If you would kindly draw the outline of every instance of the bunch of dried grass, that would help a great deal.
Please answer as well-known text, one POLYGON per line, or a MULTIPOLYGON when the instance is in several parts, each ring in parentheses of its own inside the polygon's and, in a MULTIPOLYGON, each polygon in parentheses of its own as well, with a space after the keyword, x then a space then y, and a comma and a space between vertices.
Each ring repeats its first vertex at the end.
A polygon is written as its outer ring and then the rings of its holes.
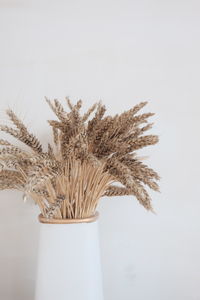
POLYGON ((154 114, 148 113, 136 115, 148 102, 143 102, 119 115, 103 117, 107 108, 100 102, 94 104, 85 114, 81 115, 80 110, 83 102, 79 100, 74 106, 67 97, 67 102, 70 112, 66 112, 64 108, 58 100, 52 101, 45 99, 57 117, 57 120, 48 120, 52 128, 54 144, 48 146, 48 150, 44 151, 40 142, 26 127, 10 108, 6 112, 15 127, 0 125, 0 130, 9 134, 28 146, 30 151, 24 150, 2 139, 0 141, 0 189, 17 189, 24 192, 24 197, 30 196, 38 205, 44 217, 51 218, 84 218, 94 214, 100 198, 104 196, 111 196, 134 195, 147 210, 152 210, 151 199, 144 186, 147 186, 158 192, 158 186, 156 182, 159 178, 158 174, 138 159, 135 150, 158 143, 158 137, 154 135, 145 135, 143 134, 153 126, 146 121, 154 114), (94 118, 89 118, 94 111, 94 118), (122 186, 112 184, 115 182, 122 186))

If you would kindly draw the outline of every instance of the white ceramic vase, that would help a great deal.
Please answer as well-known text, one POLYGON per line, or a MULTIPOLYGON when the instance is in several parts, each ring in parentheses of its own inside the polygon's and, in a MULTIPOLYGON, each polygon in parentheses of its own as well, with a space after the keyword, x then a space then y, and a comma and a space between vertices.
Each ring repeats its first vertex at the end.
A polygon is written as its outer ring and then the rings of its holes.
POLYGON ((50 220, 51 222, 39 215, 40 225, 40 235, 36 283, 35 300, 103 300, 102 276, 101 271, 99 240, 98 229, 98 212, 95 216, 86 219, 66 220, 50 220))

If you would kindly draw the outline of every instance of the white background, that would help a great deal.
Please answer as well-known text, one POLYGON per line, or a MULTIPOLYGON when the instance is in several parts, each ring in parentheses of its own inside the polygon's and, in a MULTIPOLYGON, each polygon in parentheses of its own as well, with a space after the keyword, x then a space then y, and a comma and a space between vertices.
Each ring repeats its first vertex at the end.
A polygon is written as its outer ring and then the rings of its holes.
MULTIPOLYGON (((121 0, 111 1, 71 1, 0 0, 0 123, 5 121, 4 109, 10 106, 44 142, 50 139, 46 119, 51 118, 52 114, 44 100, 44 96, 63 100, 66 95, 75 101, 81 98, 87 108, 95 101, 101 99, 106 104, 108 114, 120 113, 141 101, 150 100, 144 111, 156 112, 154 128, 151 132, 160 134, 160 145, 146 148, 144 154, 150 156, 147 162, 161 174, 161 194, 151 193, 156 215, 146 212, 133 197, 103 198, 99 207, 100 215, 100 234, 105 300, 200 300, 200 201, 199 196, 200 104, 200 1, 158 1, 121 0)), ((15 191, 2 191, 0 197, 0 300, 33 300, 38 236, 37 208, 31 203, 24 204, 20 193, 15 191)))

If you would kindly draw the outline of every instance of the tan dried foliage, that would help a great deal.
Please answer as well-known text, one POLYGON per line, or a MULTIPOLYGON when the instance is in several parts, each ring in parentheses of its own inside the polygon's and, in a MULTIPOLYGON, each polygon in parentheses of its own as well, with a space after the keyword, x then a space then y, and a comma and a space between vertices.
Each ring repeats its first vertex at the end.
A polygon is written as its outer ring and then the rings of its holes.
POLYGON ((0 130, 9 134, 28 146, 30 150, 25 150, 12 144, 6 140, 0 138, 0 189, 17 189, 24 192, 25 197, 30 196, 38 205, 44 217, 51 218, 84 218, 94 214, 101 197, 106 196, 113 196, 134 195, 140 203, 148 210, 152 210, 151 199, 147 191, 146 186, 156 191, 160 190, 158 186, 159 175, 137 158, 136 151, 150 145, 158 143, 158 135, 143 135, 147 130, 151 129, 153 124, 147 121, 154 114, 148 113, 136 115, 148 102, 143 102, 124 112, 120 115, 110 116, 105 116, 106 108, 101 102, 93 104, 83 115, 79 112, 83 104, 80 99, 75 105, 66 97, 69 112, 67 112, 60 102, 56 99, 52 101, 46 98, 47 102, 59 120, 49 120, 48 124, 52 127, 53 139, 52 145, 49 142, 47 151, 43 150, 42 145, 35 135, 29 132, 27 128, 11 109, 7 110, 7 114, 14 127, 9 127, 5 125, 0 125, 0 130), (120 183, 121 187, 113 183, 120 183))

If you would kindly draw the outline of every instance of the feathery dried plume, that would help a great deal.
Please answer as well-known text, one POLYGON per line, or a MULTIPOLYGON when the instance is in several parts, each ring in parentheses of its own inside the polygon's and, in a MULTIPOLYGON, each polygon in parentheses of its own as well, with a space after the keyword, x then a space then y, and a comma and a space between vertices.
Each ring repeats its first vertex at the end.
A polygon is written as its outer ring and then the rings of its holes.
POLYGON ((145 187, 159 191, 157 182, 160 178, 157 173, 142 162, 137 156, 135 151, 158 142, 158 135, 144 135, 146 131, 150 130, 153 124, 147 120, 155 114, 149 113, 137 114, 148 102, 142 102, 119 115, 103 117, 106 111, 105 106, 100 102, 93 105, 81 116, 82 99, 74 104, 66 97, 69 113, 57 99, 52 100, 45 99, 56 116, 58 120, 49 120, 48 122, 52 129, 53 137, 53 145, 49 142, 47 152, 43 151, 41 143, 27 128, 12 110, 8 109, 6 113, 13 124, 14 128, 4 125, 0 125, 0 130, 9 134, 30 147, 30 151, 26 151, 4 139, 0 139, 0 189, 17 189, 23 192, 26 198, 31 197, 38 205, 44 217, 49 218, 84 218, 94 214, 101 197, 106 196, 117 196, 132 195, 148 210, 152 210, 151 199, 145 187), (112 183, 121 183, 120 187, 112 183))
POLYGON ((19 131, 21 131, 25 133, 27 133, 27 129, 26 127, 16 115, 11 109, 8 109, 6 112, 10 119, 16 127, 17 129, 18 127, 19 131))

